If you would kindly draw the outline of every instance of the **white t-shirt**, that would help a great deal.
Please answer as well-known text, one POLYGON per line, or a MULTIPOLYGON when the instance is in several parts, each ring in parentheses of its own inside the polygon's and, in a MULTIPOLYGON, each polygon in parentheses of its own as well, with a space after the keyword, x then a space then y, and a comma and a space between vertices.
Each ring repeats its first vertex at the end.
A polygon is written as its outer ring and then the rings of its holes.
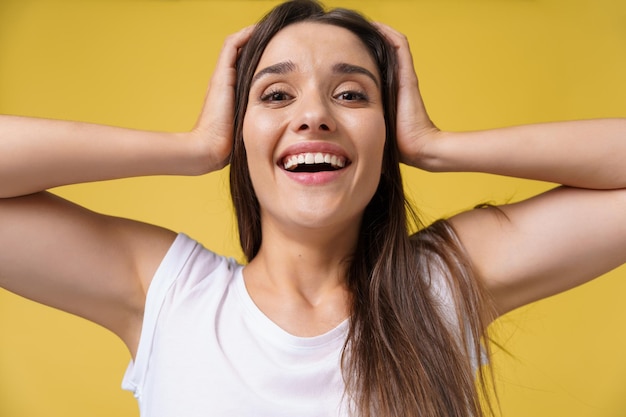
POLYGON ((348 412, 342 404, 344 386, 340 369, 340 356, 348 328, 347 320, 326 334, 309 338, 296 337, 281 329, 259 310, 248 294, 242 276, 243 267, 232 260, 214 254, 181 233, 176 239, 158 269, 148 290, 143 326, 136 359, 129 365, 121 387, 134 392, 142 417, 205 417, 209 416, 264 417, 299 417, 346 416, 348 412))
MULTIPOLYGON (((296 337, 283 330, 260 311, 247 292, 242 275, 243 266, 230 259, 217 255, 180 233, 164 258, 155 275, 148 291, 141 337, 135 361, 131 361, 121 387, 133 392, 138 401, 142 417, 295 417, 343 417, 348 416, 340 360, 349 325, 347 320, 326 334, 308 338, 296 337)), ((442 315, 453 328, 458 328, 453 302, 440 265, 431 279, 431 290, 440 303, 442 315)))

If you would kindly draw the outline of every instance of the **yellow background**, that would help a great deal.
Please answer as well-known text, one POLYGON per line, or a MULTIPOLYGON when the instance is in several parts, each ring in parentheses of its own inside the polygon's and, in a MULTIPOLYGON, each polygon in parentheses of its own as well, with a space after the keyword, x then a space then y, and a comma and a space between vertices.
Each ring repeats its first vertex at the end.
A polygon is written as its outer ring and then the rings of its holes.
MULTIPOLYGON (((253 22, 277 2, 260 0, 238 1, 197 0, 73 1, 0 0, 0 113, 80 120, 144 129, 177 131, 191 127, 203 101, 205 89, 224 36, 253 22)), ((626 2, 619 0, 428 0, 366 1, 341 1, 344 6, 359 9, 371 18, 391 24, 409 36, 427 107, 436 123, 443 129, 465 130, 553 120, 626 115, 626 2)), ((626 415, 626 270, 625 266, 590 284, 509 314, 494 325, 499 340, 511 354, 496 351, 495 366, 504 417, 621 417, 626 415)), ((138 416, 133 396, 118 388, 129 357, 122 343, 106 331, 82 320, 0 291, 0 417, 138 416)), ((213 250, 239 257, 225 171, 197 178, 144 178, 65 187, 56 192, 98 211, 147 221, 188 233, 213 250)), ((551 185, 476 174, 429 174, 407 169, 407 188, 428 222, 485 201, 499 203, 524 198, 546 189, 551 185)))

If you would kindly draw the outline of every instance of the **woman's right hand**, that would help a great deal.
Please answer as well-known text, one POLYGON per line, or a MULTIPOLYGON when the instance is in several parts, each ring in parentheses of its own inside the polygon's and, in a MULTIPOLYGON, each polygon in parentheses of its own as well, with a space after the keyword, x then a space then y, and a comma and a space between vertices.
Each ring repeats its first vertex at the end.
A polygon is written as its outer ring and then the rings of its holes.
POLYGON ((190 135, 199 145, 200 152, 204 152, 207 158, 206 172, 218 170, 227 165, 233 142, 233 132, 235 97, 236 73, 236 61, 240 50, 249 39, 255 26, 249 26, 226 38, 219 56, 217 64, 211 79, 203 108, 195 126, 190 135))
POLYGON ((153 275, 176 235, 171 231, 145 223, 97 214, 43 190, 68 184, 152 175, 195 175, 221 168, 226 164, 231 147, 234 107, 235 65, 238 52, 252 33, 249 27, 227 38, 212 79, 204 108, 196 126, 191 133, 154 132, 79 122, 0 115, 0 287, 30 299, 80 316, 106 327, 122 338, 133 353, 136 349, 142 324, 146 293, 153 275))
POLYGON ((220 169, 226 165, 231 151, 234 110, 234 96, 236 77, 235 65, 239 49, 247 42, 252 31, 251 26, 227 38, 225 42, 212 78, 204 107, 195 128, 189 133, 154 132, 86 123, 0 115, 0 198, 22 196, 62 185, 150 175, 198 175, 220 169))

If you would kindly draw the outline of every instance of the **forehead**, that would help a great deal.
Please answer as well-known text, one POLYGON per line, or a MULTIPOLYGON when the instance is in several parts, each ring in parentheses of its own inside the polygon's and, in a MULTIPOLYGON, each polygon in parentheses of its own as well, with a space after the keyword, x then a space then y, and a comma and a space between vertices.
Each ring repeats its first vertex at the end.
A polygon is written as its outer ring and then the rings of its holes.
POLYGON ((342 62, 365 67, 374 74, 379 75, 377 65, 366 47, 356 35, 344 28, 329 24, 309 22, 303 22, 290 25, 278 32, 268 44, 264 51, 257 67, 257 71, 263 68, 277 63, 290 61, 297 65, 303 71, 310 67, 329 66, 342 62))

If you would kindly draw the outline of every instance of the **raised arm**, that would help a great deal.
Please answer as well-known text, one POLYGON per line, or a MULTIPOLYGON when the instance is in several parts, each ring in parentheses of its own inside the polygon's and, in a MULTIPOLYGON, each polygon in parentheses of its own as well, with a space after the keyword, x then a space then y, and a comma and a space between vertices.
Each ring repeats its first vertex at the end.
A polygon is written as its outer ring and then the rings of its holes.
POLYGON ((480 172, 553 182, 566 185, 525 201, 500 207, 468 211, 450 219, 469 256, 477 275, 484 281, 493 295, 497 307, 501 313, 579 285, 626 262, 626 123, 626 119, 585 120, 531 125, 472 132, 441 132, 429 119, 420 95, 409 47, 405 37, 387 26, 380 25, 381 29, 396 48, 399 60, 398 143, 405 163, 431 171, 480 172))
POLYGON ((0 116, 0 198, 13 197, 41 191, 57 186, 92 181, 151 175, 198 175, 220 169, 226 165, 231 150, 234 105, 235 63, 238 49, 244 44, 250 33, 249 27, 226 40, 209 87, 204 107, 196 125, 191 132, 177 133, 150 132, 78 122, 27 118, 14 116, 0 116))
POLYGON ((49 187, 82 182, 159 174, 190 175, 201 174, 222 168, 227 162, 231 147, 235 73, 234 67, 238 49, 246 42, 251 30, 247 29, 227 38, 210 85, 204 108, 193 131, 183 133, 149 132, 84 123, 5 116, 0 116, 0 286, 25 297, 81 316, 107 327, 121 337, 134 352, 141 324, 146 291, 152 276, 174 237, 172 232, 151 225, 97 214, 43 191, 49 187))
POLYGON ((412 159, 407 163, 432 171, 482 172, 550 182, 574 187, 592 189, 617 189, 626 187, 626 171, 624 161, 626 154, 626 119, 599 119, 536 124, 470 132, 438 132, 433 140, 429 140, 417 150, 407 150, 412 159))
POLYGON ((15 116, 0 116, 0 197, 5 198, 29 194, 61 185, 155 174, 192 174, 207 171, 209 166, 207 155, 201 152, 198 145, 190 134, 149 132, 77 122, 27 118, 15 116))

